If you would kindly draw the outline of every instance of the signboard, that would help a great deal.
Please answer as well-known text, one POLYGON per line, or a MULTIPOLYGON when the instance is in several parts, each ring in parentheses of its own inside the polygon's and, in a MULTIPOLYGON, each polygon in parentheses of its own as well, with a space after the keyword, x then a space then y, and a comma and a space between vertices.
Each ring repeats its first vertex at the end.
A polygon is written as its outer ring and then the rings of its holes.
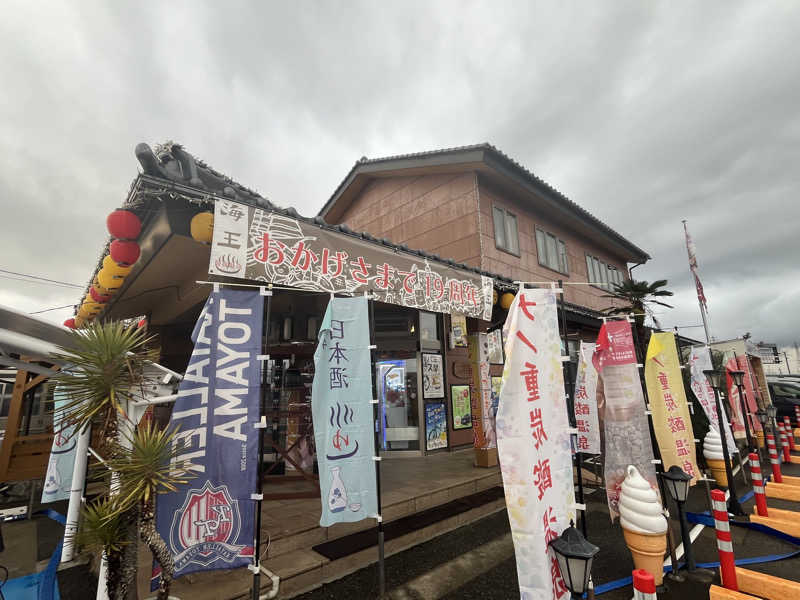
POLYGON ((597 401, 597 372, 592 362, 592 358, 595 348, 595 344, 581 341, 578 354, 578 363, 575 386, 574 399, 574 408, 576 423, 576 427, 578 431, 577 438, 576 451, 588 454, 601 454, 601 445, 597 401))
POLYGON ((502 329, 497 329, 488 333, 487 336, 489 348, 489 360, 490 364, 503 364, 502 329))
POLYGON ((451 401, 452 407, 453 429, 464 429, 472 427, 472 420, 471 416, 472 412, 470 392, 470 385, 451 385, 451 401))
POLYGON ((331 298, 320 328, 319 341, 314 357, 315 369, 312 391, 312 413, 317 455, 322 506, 320 526, 327 527, 340 522, 354 522, 377 515, 377 489, 374 456, 375 449, 373 428, 372 379, 369 328, 368 303, 365 296, 350 298, 331 298))
POLYGON ((446 410, 444 402, 425 403, 426 442, 426 450, 433 450, 447 447, 447 433, 446 410))
POLYGON ((322 228, 276 212, 227 200, 217 200, 215 204, 214 228, 209 269, 209 274, 269 282, 295 288, 325 292, 360 293, 369 289, 379 301, 433 312, 458 313, 489 321, 492 313, 493 279, 468 271, 454 268, 356 237, 322 228))
MULTIPOLYGON (((195 477, 171 492, 159 496, 156 505, 156 524, 174 559, 176 577, 197 571, 234 568, 254 563, 254 502, 250 495, 256 491, 258 460, 258 430, 253 427, 260 419, 261 366, 257 356, 261 353, 263 300, 258 291, 223 289, 211 293, 192 333, 194 348, 172 412, 169 428, 177 428, 176 442, 185 444, 184 451, 175 460, 187 462, 195 477)), ((155 567, 151 581, 152 590, 157 588, 160 569, 155 567)))
POLYGON ((665 471, 675 464, 692 477, 691 486, 695 483, 701 473, 697 465, 694 435, 683 382, 674 334, 652 332, 648 347, 645 368, 645 378, 655 434, 660 450, 662 463, 665 471))
POLYGON ((79 436, 75 431, 75 427, 70 425, 66 426, 63 424, 64 408, 69 402, 68 396, 56 387, 54 394, 53 428, 54 433, 51 451, 44 483, 41 502, 46 503, 69 499, 75 460, 76 447, 79 436))
POLYGON ((608 321, 601 326, 593 359, 599 378, 597 402, 599 406, 605 402, 604 419, 605 446, 604 473, 608 504, 612 522, 618 515, 619 496, 628 465, 635 465, 640 473, 656 490, 658 482, 652 462, 654 458, 651 443, 643 393, 639 375, 630 323, 626 321, 608 321))
POLYGON ((472 423, 474 438, 474 447, 482 449, 496 447, 496 437, 494 429, 494 419, 491 410, 491 394, 490 367, 488 359, 488 344, 487 333, 478 333, 469 336, 469 356, 472 367, 471 401, 472 407, 472 423))
POLYGON ((569 594, 561 577, 556 558, 548 544, 560 535, 574 517, 574 502, 572 454, 562 368, 555 293, 552 289, 521 290, 512 303, 504 328, 506 362, 503 377, 500 406, 497 416, 497 441, 506 501, 514 546, 521 597, 545 600, 568 598, 569 594))
POLYGON ((423 398, 428 399, 432 399, 443 398, 445 394, 442 356, 438 354, 428 354, 422 353, 423 373, 423 398))

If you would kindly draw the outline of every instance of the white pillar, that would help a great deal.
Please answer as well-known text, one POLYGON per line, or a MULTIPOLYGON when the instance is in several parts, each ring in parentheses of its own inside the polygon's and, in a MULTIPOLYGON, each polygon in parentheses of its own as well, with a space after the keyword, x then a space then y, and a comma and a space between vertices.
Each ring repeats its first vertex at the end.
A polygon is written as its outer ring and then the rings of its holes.
POLYGON ((61 562, 65 563, 71 561, 74 556, 75 541, 74 537, 77 532, 79 514, 83 499, 83 492, 85 483, 90 433, 90 427, 86 427, 78 436, 76 443, 75 457, 72 476, 72 480, 65 527, 65 531, 61 562))

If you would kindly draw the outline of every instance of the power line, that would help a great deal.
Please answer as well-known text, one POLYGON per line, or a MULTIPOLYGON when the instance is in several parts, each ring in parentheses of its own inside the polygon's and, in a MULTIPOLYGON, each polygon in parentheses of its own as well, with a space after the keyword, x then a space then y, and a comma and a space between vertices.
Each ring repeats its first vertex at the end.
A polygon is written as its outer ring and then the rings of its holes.
POLYGON ((5 275, 0 274, 0 278, 15 281, 27 283, 43 285, 65 289, 73 290, 74 288, 70 285, 64 285, 56 283, 50 283, 43 281, 34 280, 28 279, 21 277, 16 277, 5 275))
POLYGON ((76 305, 71 304, 67 305, 56 307, 40 310, 28 313, 29 314, 33 315, 51 311, 58 310, 66 308, 72 308, 76 305))
POLYGON ((85 286, 51 279, 24 273, 15 272, 7 270, 0 269, 0 273, 4 273, 24 277, 30 279, 38 280, 54 284, 83 289, 85 286))

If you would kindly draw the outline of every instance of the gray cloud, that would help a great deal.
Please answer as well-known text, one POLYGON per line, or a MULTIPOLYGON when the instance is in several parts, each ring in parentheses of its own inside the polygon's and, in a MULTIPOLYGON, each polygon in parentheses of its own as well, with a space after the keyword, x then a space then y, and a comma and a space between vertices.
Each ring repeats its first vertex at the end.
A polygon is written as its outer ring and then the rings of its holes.
MULTIPOLYGON (((358 158, 486 141, 493 143, 651 253, 654 260, 635 271, 638 278, 669 278, 677 307, 658 316, 666 326, 700 323, 686 262, 681 219, 687 219, 697 245, 715 335, 728 338, 751 330, 755 338, 789 344, 800 336, 797 223, 800 212, 796 200, 800 152, 800 62, 795 57, 800 8, 792 2, 690 4, 625 2, 594 4, 424 2, 323 4, 177 2, 169 3, 10 3, 0 24, 0 82, 0 198, 4 211, 0 267, 84 284, 105 238, 104 216, 121 202, 137 169, 132 150, 138 141, 178 140, 210 164, 283 205, 294 205, 304 214, 314 214, 358 158)), ((71 291, 0 279, 0 301, 32 311, 77 300, 71 291)), ((67 311, 47 313, 60 321, 67 311)))

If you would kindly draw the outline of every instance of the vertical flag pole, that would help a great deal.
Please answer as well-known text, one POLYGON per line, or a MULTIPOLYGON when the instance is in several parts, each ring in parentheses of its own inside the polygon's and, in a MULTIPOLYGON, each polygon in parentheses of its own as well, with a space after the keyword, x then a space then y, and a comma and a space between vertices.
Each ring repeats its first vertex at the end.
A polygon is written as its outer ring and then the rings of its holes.
MULTIPOLYGON (((564 373, 568 414, 570 425, 574 427, 577 425, 574 408, 574 382, 571 361, 563 361, 562 366, 564 373)), ((569 352, 564 294, 563 280, 558 280, 558 286, 560 290, 558 303, 561 314, 561 327, 564 350, 569 358, 569 352)), ((585 505, 583 481, 583 467, 582 452, 578 449, 576 444, 575 452, 578 484, 578 503, 585 505)), ((585 507, 581 512, 580 520, 581 528, 584 537, 587 537, 586 511, 585 507)))
POLYGON ((251 568, 253 573, 252 600, 258 600, 260 596, 260 557, 263 493, 263 449, 264 433, 266 426, 266 416, 267 394, 272 395, 273 379, 270 368, 269 347, 269 331, 271 315, 272 290, 261 286, 260 291, 261 295, 266 296, 266 300, 263 312, 262 340, 263 355, 259 357, 262 366, 261 375, 261 394, 259 416, 259 422, 254 426, 258 428, 258 462, 256 492, 258 499, 256 503, 255 525, 254 562, 251 568))
POLYGON ((368 298, 369 316, 371 371, 373 398, 374 446, 375 457, 377 506, 378 513, 376 517, 378 530, 378 547, 379 559, 378 563, 379 577, 379 597, 383 597, 386 591, 385 572, 384 531, 382 517, 381 488, 381 477, 380 442, 379 435, 381 427, 379 423, 380 413, 380 408, 378 404, 375 374, 375 334, 374 301, 366 290, 364 295, 368 298))
MULTIPOLYGON (((697 277, 696 268, 696 257, 693 248, 689 248, 689 236, 685 218, 682 222, 684 226, 685 235, 687 246, 687 252, 689 259, 690 271, 697 287, 699 280, 697 277)), ((706 343, 710 345, 711 339, 706 311, 703 299, 700 295, 701 288, 698 288, 698 302, 700 310, 706 338, 706 343)))

